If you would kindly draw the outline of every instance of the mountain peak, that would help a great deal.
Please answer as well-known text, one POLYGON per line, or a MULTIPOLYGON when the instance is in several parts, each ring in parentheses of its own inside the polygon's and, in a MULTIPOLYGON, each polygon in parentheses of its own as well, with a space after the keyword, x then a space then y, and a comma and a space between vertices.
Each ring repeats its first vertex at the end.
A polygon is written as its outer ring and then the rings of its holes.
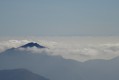
POLYGON ((27 47, 31 48, 33 47, 40 48, 47 48, 43 46, 42 46, 37 43, 33 42, 29 42, 31 43, 28 43, 20 47, 21 48, 29 48, 27 47))
POLYGON ((24 69, 15 69, 11 70, 0 70, 0 80, 50 80, 42 76, 31 72, 31 71, 24 69), (7 77, 6 78, 6 76, 7 76, 7 77))

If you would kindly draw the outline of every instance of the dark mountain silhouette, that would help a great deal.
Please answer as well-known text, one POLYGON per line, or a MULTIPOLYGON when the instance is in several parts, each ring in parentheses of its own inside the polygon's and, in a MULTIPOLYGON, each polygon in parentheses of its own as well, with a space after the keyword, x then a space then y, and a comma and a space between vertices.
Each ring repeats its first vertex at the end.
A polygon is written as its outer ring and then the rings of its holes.
POLYGON ((0 80, 50 80, 44 77, 31 72, 32 71, 29 71, 25 69, 15 69, 11 70, 0 70, 0 80))
POLYGON ((26 48, 30 47, 31 49, 31 47, 42 48, 47 48, 38 44, 38 43, 31 42, 29 43, 28 43, 20 47, 21 48, 26 48))
POLYGON ((64 59, 63 57, 59 56, 55 56, 47 55, 47 53, 43 52, 39 54, 40 53, 35 54, 30 52, 31 51, 20 51, 16 49, 14 50, 15 49, 7 51, 0 53, 0 69, 9 69, 24 68, 43 76, 49 78, 51 80, 119 80, 119 57, 109 60, 92 60, 84 62, 79 62, 74 60, 64 59))
POLYGON ((73 60, 69 60, 62 58, 64 57, 58 56, 54 56, 48 55, 48 54, 44 52, 40 53, 33 53, 29 51, 23 51, 16 49, 12 49, 14 50, 8 50, 10 51, 6 50, 5 52, 0 53, 0 70, 5 69, 9 69, 24 68, 36 73, 45 77, 46 77, 51 80, 82 80, 82 78, 80 74, 78 73, 76 73, 80 71, 80 69, 79 62, 73 60), (73 69, 74 67, 75 69, 73 69), (76 69, 76 71, 74 70, 76 69))
MULTIPOLYGON (((15 47, 8 49, 4 52, 2 53, 6 53, 7 54, 8 53, 9 54, 13 53, 11 54, 15 53, 15 55, 18 51, 18 53, 23 51, 19 51, 19 48, 31 48, 35 47, 39 49, 47 48, 47 47, 40 45, 37 43, 31 42, 29 43, 28 43, 17 48, 13 48, 15 47)), ((25 52, 24 50, 23 54, 25 52)), ((28 53, 27 51, 26 53, 28 53)))

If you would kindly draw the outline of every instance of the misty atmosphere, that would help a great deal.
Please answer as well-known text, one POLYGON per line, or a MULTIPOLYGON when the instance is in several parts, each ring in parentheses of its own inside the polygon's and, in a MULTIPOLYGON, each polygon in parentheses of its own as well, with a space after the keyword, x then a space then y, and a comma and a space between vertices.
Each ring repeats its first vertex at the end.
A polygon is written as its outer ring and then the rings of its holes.
POLYGON ((30 1, 24 0, 0 0, 0 80, 119 80, 119 0, 28 0, 30 1))

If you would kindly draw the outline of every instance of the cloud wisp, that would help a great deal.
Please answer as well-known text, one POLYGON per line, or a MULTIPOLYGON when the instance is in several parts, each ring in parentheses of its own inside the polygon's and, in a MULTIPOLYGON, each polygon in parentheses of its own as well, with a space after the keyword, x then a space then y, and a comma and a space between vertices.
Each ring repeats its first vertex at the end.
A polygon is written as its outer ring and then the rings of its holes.
POLYGON ((32 51, 34 53, 42 53, 42 51, 46 51, 44 52, 50 55, 55 56, 59 55, 63 57, 63 58, 76 60, 79 61, 85 61, 93 59, 111 59, 115 57, 119 56, 119 43, 103 43, 95 44, 91 43, 83 45, 78 42, 78 41, 74 43, 71 43, 74 41, 69 41, 65 40, 61 41, 54 40, 56 41, 52 40, 54 41, 50 40, 35 40, 37 41, 33 40, 8 40, 4 41, 1 41, 0 44, 0 52, 2 52, 6 50, 7 49, 14 47, 16 48, 27 43, 32 42, 30 41, 34 42, 32 41, 39 43, 41 45, 48 47, 47 49, 38 49, 34 47, 32 48, 28 48, 25 50, 32 51))

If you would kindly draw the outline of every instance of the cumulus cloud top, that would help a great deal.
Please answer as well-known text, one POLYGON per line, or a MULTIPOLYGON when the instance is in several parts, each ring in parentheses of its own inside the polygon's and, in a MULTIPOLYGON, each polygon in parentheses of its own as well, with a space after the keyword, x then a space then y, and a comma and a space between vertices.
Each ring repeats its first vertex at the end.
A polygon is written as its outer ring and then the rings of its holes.
POLYGON ((59 55, 67 59, 71 59, 79 61, 86 61, 92 59, 111 59, 117 56, 119 56, 119 43, 117 39, 116 40, 114 39, 108 40, 107 38, 107 40, 103 38, 98 39, 92 38, 86 38, 88 39, 82 38, 84 39, 80 38, 63 38, 57 39, 59 38, 55 38, 51 39, 44 39, 28 40, 12 40, 0 41, 0 52, 1 52, 7 49, 14 47, 16 48, 27 43, 32 42, 36 42, 40 44, 41 45, 48 47, 49 48, 43 49, 31 48, 25 49, 31 51, 35 53, 37 52, 38 53, 42 53, 42 51, 45 51, 47 54, 52 55, 59 55))

